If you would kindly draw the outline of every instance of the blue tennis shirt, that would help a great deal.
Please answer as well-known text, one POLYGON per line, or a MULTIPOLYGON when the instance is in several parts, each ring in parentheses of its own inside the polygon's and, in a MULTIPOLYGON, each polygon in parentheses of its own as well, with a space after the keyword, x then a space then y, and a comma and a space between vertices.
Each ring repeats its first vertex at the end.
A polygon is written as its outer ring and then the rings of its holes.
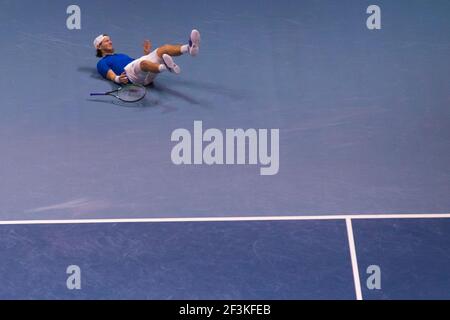
POLYGON ((124 72, 124 68, 131 62, 135 60, 127 55, 123 54, 111 54, 113 55, 108 55, 102 58, 97 64, 97 69, 100 74, 105 78, 106 78, 107 72, 111 69, 116 75, 120 75, 124 72))

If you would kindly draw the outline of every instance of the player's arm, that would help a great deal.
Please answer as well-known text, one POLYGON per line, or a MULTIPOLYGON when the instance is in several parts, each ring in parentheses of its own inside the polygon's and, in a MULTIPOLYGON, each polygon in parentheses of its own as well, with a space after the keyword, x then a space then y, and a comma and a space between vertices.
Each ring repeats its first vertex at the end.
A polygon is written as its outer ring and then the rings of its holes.
POLYGON ((120 76, 117 76, 111 69, 107 71, 106 77, 107 79, 114 82, 118 84, 126 84, 128 83, 128 79, 124 71, 120 76))
POLYGON ((150 40, 145 40, 143 46, 144 51, 144 55, 146 55, 150 54, 152 48, 152 44, 150 40))

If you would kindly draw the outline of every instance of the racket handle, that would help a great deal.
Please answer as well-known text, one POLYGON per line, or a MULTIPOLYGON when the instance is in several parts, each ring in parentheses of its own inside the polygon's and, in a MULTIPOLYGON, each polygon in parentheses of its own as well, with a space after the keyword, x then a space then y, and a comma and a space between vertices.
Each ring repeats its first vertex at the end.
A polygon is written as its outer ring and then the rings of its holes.
POLYGON ((105 95, 105 93, 91 93, 90 96, 101 96, 105 95))

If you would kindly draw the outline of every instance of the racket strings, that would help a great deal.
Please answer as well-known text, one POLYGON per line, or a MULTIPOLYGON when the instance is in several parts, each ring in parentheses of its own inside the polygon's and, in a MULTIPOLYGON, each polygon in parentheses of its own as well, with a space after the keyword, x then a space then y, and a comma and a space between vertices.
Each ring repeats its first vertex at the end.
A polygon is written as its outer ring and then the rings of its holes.
POLYGON ((135 102, 140 100, 144 98, 146 94, 146 90, 145 87, 137 85, 128 85, 123 87, 118 91, 117 96, 120 100, 127 102, 135 102))

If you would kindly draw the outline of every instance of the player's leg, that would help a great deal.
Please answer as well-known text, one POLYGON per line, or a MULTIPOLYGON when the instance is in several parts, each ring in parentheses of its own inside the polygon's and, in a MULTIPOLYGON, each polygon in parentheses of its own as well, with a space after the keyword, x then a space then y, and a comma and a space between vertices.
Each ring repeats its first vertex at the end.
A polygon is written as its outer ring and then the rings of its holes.
POLYGON ((182 49, 182 45, 173 45, 167 44, 162 46, 157 49, 157 54, 159 58, 163 58, 164 53, 165 54, 167 54, 170 56, 179 56, 183 54, 182 49))
POLYGON ((156 74, 160 73, 167 70, 174 73, 179 74, 181 71, 180 67, 174 62, 171 56, 165 53, 160 58, 157 53, 158 49, 149 54, 139 59, 140 60, 139 64, 140 72, 156 74))
POLYGON ((166 54, 170 56, 179 56, 183 54, 188 53, 192 56, 196 56, 199 52, 200 40, 200 35, 199 31, 194 29, 190 34, 189 43, 184 45, 173 45, 167 44, 157 49, 157 54, 159 58, 163 58, 163 55, 166 54))
POLYGON ((165 66, 163 65, 158 63, 152 62, 148 60, 142 60, 140 63, 140 67, 142 71, 146 72, 159 73, 165 70, 166 69, 160 66, 165 66))
POLYGON ((149 60, 142 60, 140 63, 140 67, 142 71, 147 72, 156 73, 160 73, 166 70, 167 70, 174 73, 179 74, 181 71, 180 67, 174 62, 171 56, 167 54, 163 54, 161 59, 163 63, 159 63, 153 62, 149 60))
POLYGON ((172 56, 179 56, 183 54, 181 45, 165 45, 163 46, 158 48, 156 51, 158 58, 162 60, 165 66, 169 71, 174 73, 179 74, 181 71, 180 67, 176 64, 172 58, 172 56))
POLYGON ((143 57, 141 62, 139 63, 140 69, 144 72, 152 73, 156 74, 167 70, 174 73, 179 74, 181 71, 180 67, 175 63, 172 57, 179 56, 183 54, 188 53, 193 56, 197 55, 199 50, 200 38, 200 33, 194 29, 191 33, 189 41, 189 44, 183 45, 172 45, 168 44, 158 48, 148 55, 143 57))

